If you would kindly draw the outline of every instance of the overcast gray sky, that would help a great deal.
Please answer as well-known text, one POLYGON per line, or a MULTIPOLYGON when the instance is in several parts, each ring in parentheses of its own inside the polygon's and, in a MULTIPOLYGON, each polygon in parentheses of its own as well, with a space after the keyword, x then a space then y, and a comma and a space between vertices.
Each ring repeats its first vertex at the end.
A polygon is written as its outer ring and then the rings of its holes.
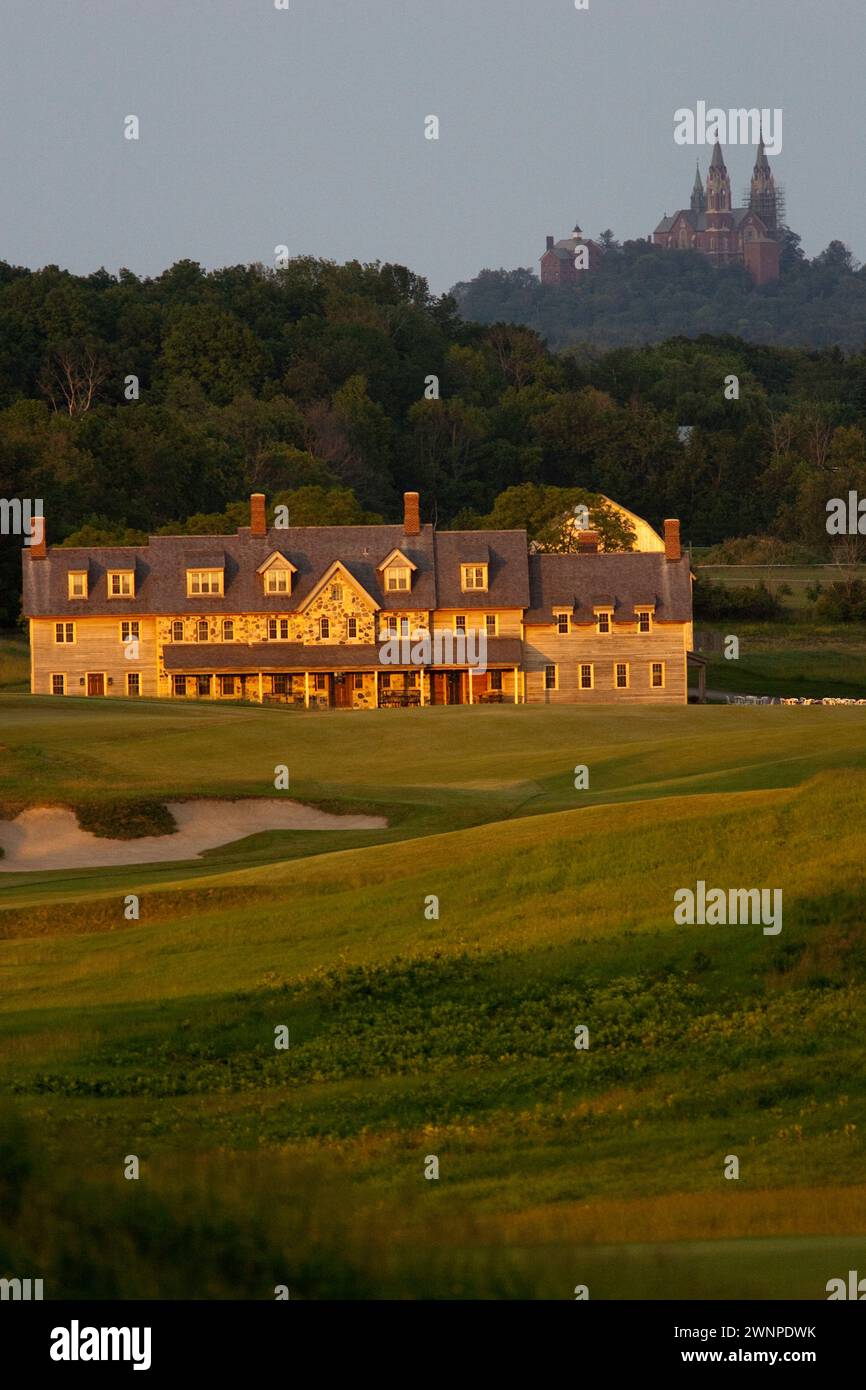
MULTIPOLYGON (((811 256, 837 237, 866 261, 863 137, 866 126, 866 5, 860 0, 593 0, 580 12, 572 0, 288 0, 288 11, 275 10, 274 0, 0 0, 0 171, 0 259, 34 267, 53 262, 78 272, 125 267, 152 275, 184 256, 211 266, 261 260, 273 264, 275 245, 332 259, 395 260, 426 276, 437 293, 487 267, 537 265, 548 232, 564 237, 577 219, 588 235, 610 226, 619 238, 647 235, 664 212, 688 204, 696 151, 705 170, 709 151, 674 144, 674 110, 705 100, 710 106, 783 108, 783 148, 772 164, 787 193, 788 218, 811 256), (125 140, 122 123, 130 113, 140 118, 140 140, 125 140), (434 113, 440 120, 440 140, 424 139, 424 118, 434 113)), ((736 203, 751 173, 752 149, 726 150, 736 203)))

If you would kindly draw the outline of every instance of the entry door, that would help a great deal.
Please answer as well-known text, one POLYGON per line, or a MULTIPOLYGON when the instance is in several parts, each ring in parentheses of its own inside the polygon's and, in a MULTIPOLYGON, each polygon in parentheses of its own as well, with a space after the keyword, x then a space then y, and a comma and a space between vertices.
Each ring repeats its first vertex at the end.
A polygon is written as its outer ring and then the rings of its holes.
POLYGON ((105 692, 105 679, 103 673, 88 673, 87 678, 87 696, 104 696, 105 692))
POLYGON ((334 706, 338 708, 350 707, 352 703, 352 676, 344 674, 335 674, 333 678, 334 684, 334 706))
POLYGON ((463 702, 461 696, 461 673, 456 671, 447 673, 447 687, 448 691, 447 700, 447 704, 459 704, 463 702))

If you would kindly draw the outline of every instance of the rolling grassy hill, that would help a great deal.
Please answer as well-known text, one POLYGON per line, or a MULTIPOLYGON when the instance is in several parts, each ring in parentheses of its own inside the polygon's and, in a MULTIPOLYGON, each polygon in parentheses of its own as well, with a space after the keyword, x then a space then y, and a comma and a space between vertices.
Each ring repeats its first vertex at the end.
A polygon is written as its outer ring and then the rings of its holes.
POLYGON ((110 806, 144 797, 273 795, 274 764, 289 764, 292 796, 322 804, 383 809, 390 828, 371 832, 269 832, 188 863, 0 878, 0 1054, 8 1115, 0 1130, 0 1188, 13 1217, 0 1240, 0 1263, 46 1275, 46 1296, 270 1297, 281 1282, 297 1297, 570 1297, 579 1282, 595 1297, 823 1297, 826 1280, 866 1260, 863 861, 866 723, 858 709, 779 708, 577 709, 518 707, 312 714, 260 709, 0 698, 4 810, 41 801, 110 806), (701 878, 710 885, 783 889, 784 930, 770 937, 757 926, 675 926, 672 894, 701 878), (140 921, 123 918, 126 894, 141 894, 140 921), (574 790, 574 765, 589 766, 590 790, 574 790), (128 1154, 142 1161, 138 1182, 122 1177, 128 1154), (726 1156, 739 1157, 740 1179, 724 1179, 726 1156), (589 1049, 574 1048, 577 1026, 589 1028, 589 1049), (278 1027, 289 1028, 289 1050, 274 1049, 278 1027), (430 1158, 439 1159, 439 1181, 424 1180, 430 1158))

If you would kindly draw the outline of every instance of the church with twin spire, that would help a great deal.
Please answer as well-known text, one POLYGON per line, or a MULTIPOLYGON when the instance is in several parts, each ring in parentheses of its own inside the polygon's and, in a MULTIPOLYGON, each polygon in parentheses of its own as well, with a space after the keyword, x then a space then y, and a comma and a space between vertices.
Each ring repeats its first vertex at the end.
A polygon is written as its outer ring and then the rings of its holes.
POLYGON ((761 137, 753 170, 748 205, 732 208, 730 180, 718 139, 714 146, 704 188, 698 165, 689 206, 663 218, 653 232, 653 243, 669 249, 696 249, 717 266, 742 264, 747 268, 756 284, 768 283, 779 279, 780 244, 778 239, 780 199, 761 137))

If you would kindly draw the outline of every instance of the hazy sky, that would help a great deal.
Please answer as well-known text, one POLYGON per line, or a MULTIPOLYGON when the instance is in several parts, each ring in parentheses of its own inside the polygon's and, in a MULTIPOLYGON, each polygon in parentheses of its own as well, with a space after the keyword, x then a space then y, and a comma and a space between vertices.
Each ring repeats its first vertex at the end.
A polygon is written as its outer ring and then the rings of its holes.
MULTIPOLYGON (((0 0, 0 259, 34 267, 53 262, 81 273, 103 266, 153 275, 184 256, 212 266, 259 260, 273 264, 275 246, 333 259, 396 260, 427 276, 437 293, 487 267, 537 266, 547 232, 567 236, 576 219, 591 236, 609 225, 620 239, 649 234, 663 213, 688 204, 697 152, 705 172, 709 151, 674 144, 674 110, 705 100, 710 106, 783 108, 783 149, 771 163, 786 190, 788 218, 811 256, 837 237, 866 260, 863 140, 866 129, 866 6, 862 0, 589 0, 589 11, 577 11, 573 0, 289 0, 288 12, 261 0, 0 0), (434 113, 440 120, 440 140, 424 139, 424 118, 434 113), (124 117, 140 119, 140 140, 124 139, 124 117)), ((751 173, 753 150, 742 146, 725 151, 736 203, 751 173)))

